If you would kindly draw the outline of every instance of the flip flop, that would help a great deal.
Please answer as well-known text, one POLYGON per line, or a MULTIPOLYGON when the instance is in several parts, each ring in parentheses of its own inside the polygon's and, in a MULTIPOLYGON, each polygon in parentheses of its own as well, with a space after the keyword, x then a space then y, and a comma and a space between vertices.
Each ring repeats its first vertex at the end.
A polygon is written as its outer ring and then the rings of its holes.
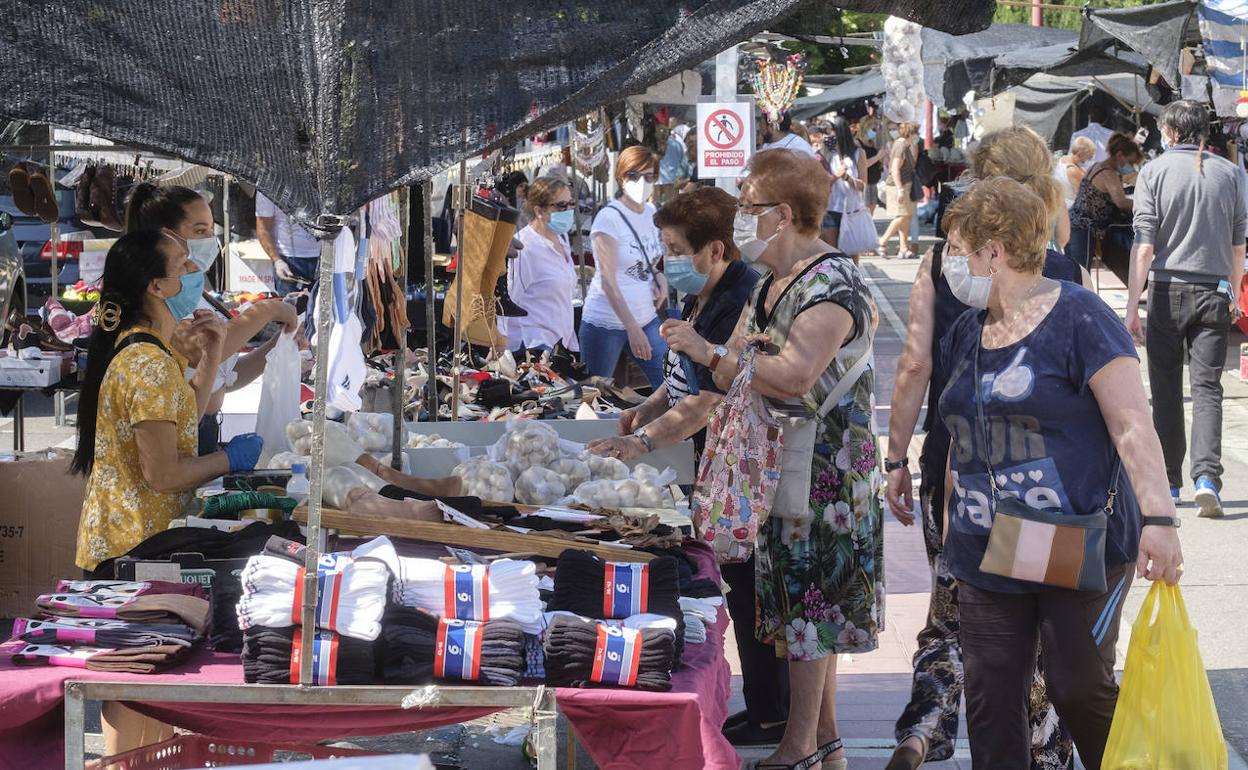
POLYGON ((755 760, 745 765, 746 770, 810 770, 820 765, 824 755, 821 748, 792 764, 774 763, 763 762, 762 760, 755 760))
POLYGON ((16 208, 24 214, 31 217, 39 216, 35 203, 34 194, 31 188, 29 169, 25 163, 17 163, 9 173, 9 183, 16 208))
POLYGON ((847 758, 842 758, 834 760, 825 759, 828 755, 843 748, 843 741, 838 737, 824 744, 820 745, 817 751, 820 757, 820 761, 822 765, 830 770, 847 770, 848 764, 847 758), (830 766, 825 763, 832 762, 830 766))
POLYGON ((93 164, 85 167, 77 182, 75 200, 77 217, 84 224, 88 226, 99 226, 98 216, 91 204, 91 189, 96 169, 93 164))
POLYGON ((59 204, 53 184, 47 172, 40 168, 28 169, 29 187, 32 193, 34 206, 39 217, 44 223, 53 223, 59 219, 59 204))

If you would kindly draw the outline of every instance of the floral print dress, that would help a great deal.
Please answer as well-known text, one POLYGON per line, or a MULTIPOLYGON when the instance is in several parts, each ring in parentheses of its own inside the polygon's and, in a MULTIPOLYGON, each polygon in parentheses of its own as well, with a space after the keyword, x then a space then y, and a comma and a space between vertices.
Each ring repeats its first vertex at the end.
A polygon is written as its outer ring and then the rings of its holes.
MULTIPOLYGON (((777 656, 797 660, 813 660, 832 654, 875 650, 884 622, 884 584, 882 518, 879 497, 882 482, 874 424, 874 374, 872 361, 839 403, 831 408, 817 428, 811 483, 810 518, 797 522, 773 516, 759 530, 756 553, 756 595, 758 603, 758 638, 775 644, 777 656)), ((779 296, 768 318, 762 306, 772 279, 761 280, 746 311, 745 334, 768 333, 774 346, 782 349, 798 315, 825 301, 844 307, 854 319, 854 336, 841 350, 810 393, 797 400, 765 399, 769 409, 778 418, 805 418, 814 414, 842 376, 864 355, 871 355, 874 332, 870 294, 856 266, 841 253, 822 256, 803 271, 779 296)))
MULTIPOLYGON (((94 465, 88 478, 77 542, 76 565, 90 570, 106 559, 122 555, 145 539, 167 528, 170 520, 185 513, 190 493, 162 493, 151 488, 143 478, 133 426, 144 421, 171 422, 176 426, 178 455, 193 458, 197 451, 197 407, 195 395, 183 375, 187 362, 175 352, 171 355, 152 343, 143 342, 123 347, 111 361, 101 384, 97 410, 94 465)), ((135 327, 123 333, 117 342, 141 332, 160 338, 152 328, 135 327)))

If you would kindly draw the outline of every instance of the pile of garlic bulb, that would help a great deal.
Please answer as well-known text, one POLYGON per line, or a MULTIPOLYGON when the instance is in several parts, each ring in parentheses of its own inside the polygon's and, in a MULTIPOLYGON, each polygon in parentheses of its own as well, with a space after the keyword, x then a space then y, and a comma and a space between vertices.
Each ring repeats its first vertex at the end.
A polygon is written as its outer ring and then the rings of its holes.
POLYGON ((515 497, 515 487, 511 472, 507 466, 492 461, 484 456, 477 456, 455 467, 451 473, 462 480, 463 486, 463 494, 497 502, 512 502, 515 497))

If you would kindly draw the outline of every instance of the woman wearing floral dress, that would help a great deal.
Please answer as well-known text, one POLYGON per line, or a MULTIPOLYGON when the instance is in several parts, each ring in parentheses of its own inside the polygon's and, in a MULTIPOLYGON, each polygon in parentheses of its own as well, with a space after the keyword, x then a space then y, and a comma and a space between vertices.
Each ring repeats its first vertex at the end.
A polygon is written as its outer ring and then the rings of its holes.
POLYGON ((874 329, 869 293, 851 259, 819 240, 819 228, 831 181, 817 161, 782 149, 759 152, 752 160, 740 197, 736 239, 744 258, 757 262, 771 274, 759 283, 728 347, 711 346, 682 321, 667 321, 661 330, 670 347, 713 369, 721 386, 731 382, 750 343, 763 347, 756 355, 752 388, 764 396, 772 415, 789 420, 811 419, 842 379, 849 377, 854 383, 817 423, 809 501, 788 510, 775 509, 758 533, 756 579, 761 638, 775 644, 777 656, 788 658, 790 669, 790 716, 784 737, 774 753, 757 767, 843 769, 846 765, 835 719, 836 654, 875 650, 884 617, 882 522, 878 495, 881 481, 872 415, 874 383, 872 368, 854 366, 871 352, 874 329))

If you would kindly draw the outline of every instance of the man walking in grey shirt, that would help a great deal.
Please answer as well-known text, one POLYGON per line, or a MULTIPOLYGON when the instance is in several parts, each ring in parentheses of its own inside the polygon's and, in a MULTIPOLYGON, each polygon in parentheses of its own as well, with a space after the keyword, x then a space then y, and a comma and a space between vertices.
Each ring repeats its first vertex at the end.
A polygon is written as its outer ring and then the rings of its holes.
POLYGON ((1146 344, 1154 423, 1162 443, 1172 496, 1179 501, 1186 444, 1182 384, 1184 354, 1188 359, 1193 408, 1191 473, 1201 517, 1223 516, 1219 495, 1221 488, 1222 376, 1231 322, 1238 314, 1237 293, 1243 272, 1248 214, 1245 209, 1243 175, 1235 165, 1204 150, 1209 128, 1204 105, 1185 100, 1167 104, 1158 120, 1166 153, 1144 166, 1138 176, 1134 196, 1134 244, 1131 257, 1127 326, 1138 343, 1146 344), (1146 331, 1141 324, 1139 301, 1151 273, 1146 331))

